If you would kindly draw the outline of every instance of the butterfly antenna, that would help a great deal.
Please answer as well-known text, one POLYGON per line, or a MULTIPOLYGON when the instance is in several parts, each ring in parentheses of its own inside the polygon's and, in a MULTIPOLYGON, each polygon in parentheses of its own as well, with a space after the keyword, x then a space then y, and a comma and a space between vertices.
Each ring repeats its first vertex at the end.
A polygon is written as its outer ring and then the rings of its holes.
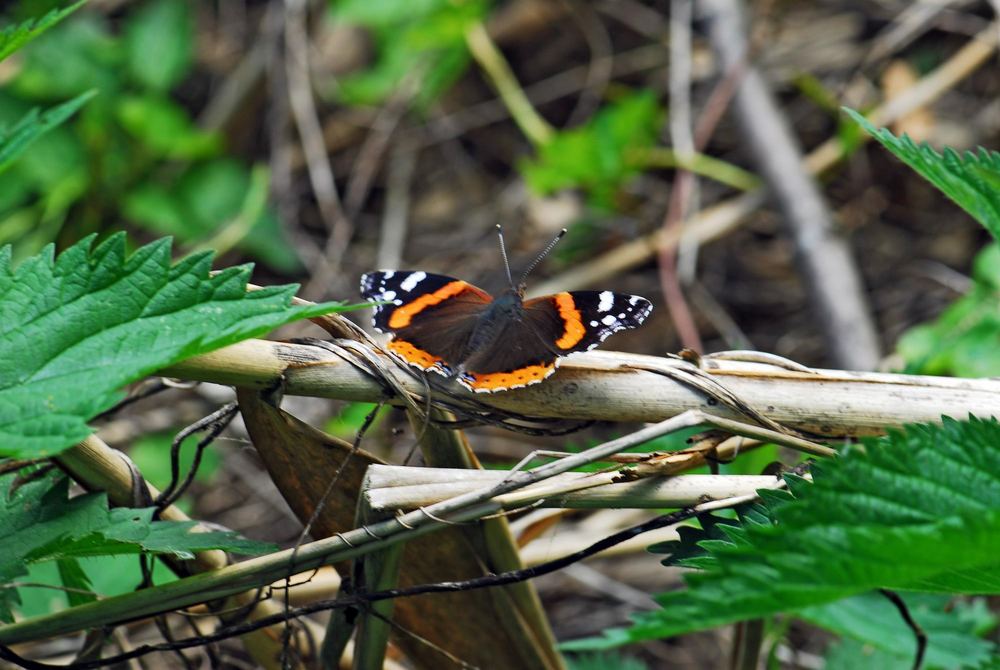
POLYGON ((497 223, 496 228, 499 240, 500 248, 509 284, 512 288, 516 289, 512 279, 507 253, 506 252, 504 239, 501 225, 497 223))
POLYGON ((525 280, 530 273, 556 245, 567 233, 567 229, 563 228, 552 241, 549 242, 549 243, 524 272, 519 283, 523 284, 525 280))

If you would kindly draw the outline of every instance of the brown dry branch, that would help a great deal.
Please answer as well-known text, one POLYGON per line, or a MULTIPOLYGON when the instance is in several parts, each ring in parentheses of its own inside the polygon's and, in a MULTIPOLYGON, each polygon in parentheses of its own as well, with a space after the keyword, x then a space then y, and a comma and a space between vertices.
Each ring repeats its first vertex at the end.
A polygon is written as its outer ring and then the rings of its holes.
MULTIPOLYGON (((806 373, 763 363, 712 359, 704 372, 748 405, 775 422, 807 434, 835 438, 880 434, 887 428, 909 423, 938 421, 944 415, 955 417, 1000 415, 1000 380, 951 378, 817 369, 806 373)), ((511 392, 486 396, 455 389, 454 396, 525 416, 585 420, 656 422, 691 409, 701 409, 721 417, 746 421, 743 416, 701 393, 666 376, 672 370, 689 370, 692 365, 679 360, 621 353, 596 351, 573 355, 563 362, 558 372, 544 383, 511 392)), ((330 351, 312 345, 250 340, 182 362, 163 371, 163 375, 264 389, 282 379, 284 393, 365 402, 385 400, 386 388, 377 378, 330 351)), ((425 387, 419 380, 406 376, 396 381, 411 394, 421 398, 425 387)), ((371 352, 388 360, 387 354, 371 352)))

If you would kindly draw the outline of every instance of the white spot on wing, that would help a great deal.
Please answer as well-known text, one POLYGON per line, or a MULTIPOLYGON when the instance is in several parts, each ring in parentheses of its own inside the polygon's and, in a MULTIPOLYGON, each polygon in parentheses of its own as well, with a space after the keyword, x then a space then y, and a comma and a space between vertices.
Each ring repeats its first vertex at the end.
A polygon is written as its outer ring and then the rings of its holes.
POLYGON ((396 271, 392 270, 386 270, 388 271, 384 271, 383 276, 384 279, 389 279, 393 277, 396 271))
POLYGON ((609 312, 612 308, 614 303, 614 294, 610 291, 602 291, 599 295, 598 313, 609 312))
POLYGON ((390 291, 385 291, 379 296, 381 300, 390 301, 394 301, 397 295, 395 291, 389 290, 390 291))
POLYGON ((616 324, 618 319, 613 315, 609 314, 604 317, 600 322, 607 326, 612 326, 616 324))
POLYGON ((413 291, 417 284, 426 278, 426 272, 419 271, 411 274, 400 283, 400 288, 408 292, 413 291))

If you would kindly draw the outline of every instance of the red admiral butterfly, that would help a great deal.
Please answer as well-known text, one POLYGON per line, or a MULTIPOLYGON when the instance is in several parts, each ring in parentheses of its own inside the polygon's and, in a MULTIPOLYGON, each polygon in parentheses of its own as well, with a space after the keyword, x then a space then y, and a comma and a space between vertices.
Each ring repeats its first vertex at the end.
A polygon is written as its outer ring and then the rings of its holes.
POLYGON ((513 284, 501 234, 501 250, 511 288, 497 298, 460 279, 418 271, 384 270, 363 274, 360 289, 366 299, 389 303, 375 307, 373 323, 376 330, 393 334, 386 348, 401 361, 418 368, 452 378, 474 392, 497 392, 538 383, 553 373, 563 355, 592 349, 616 331, 638 327, 653 309, 648 299, 605 291, 573 291, 524 300, 524 278, 565 234, 564 229, 533 262, 517 285, 513 284))

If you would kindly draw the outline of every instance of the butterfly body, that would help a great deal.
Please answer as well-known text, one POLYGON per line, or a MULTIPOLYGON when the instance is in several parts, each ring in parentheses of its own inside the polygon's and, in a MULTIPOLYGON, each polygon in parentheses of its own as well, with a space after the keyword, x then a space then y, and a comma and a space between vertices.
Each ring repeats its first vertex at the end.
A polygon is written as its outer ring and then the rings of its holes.
POLYGON ((361 280, 361 293, 367 299, 387 303, 375 307, 373 323, 376 330, 393 335, 386 348, 398 359, 417 368, 455 379, 466 388, 478 392, 494 392, 523 387, 540 382, 554 372, 561 358, 571 353, 592 349, 614 332, 639 326, 653 309, 645 298, 606 291, 586 291, 566 292, 525 300, 522 286, 510 289, 496 297, 460 279, 417 271, 382 270, 365 274, 361 280))

